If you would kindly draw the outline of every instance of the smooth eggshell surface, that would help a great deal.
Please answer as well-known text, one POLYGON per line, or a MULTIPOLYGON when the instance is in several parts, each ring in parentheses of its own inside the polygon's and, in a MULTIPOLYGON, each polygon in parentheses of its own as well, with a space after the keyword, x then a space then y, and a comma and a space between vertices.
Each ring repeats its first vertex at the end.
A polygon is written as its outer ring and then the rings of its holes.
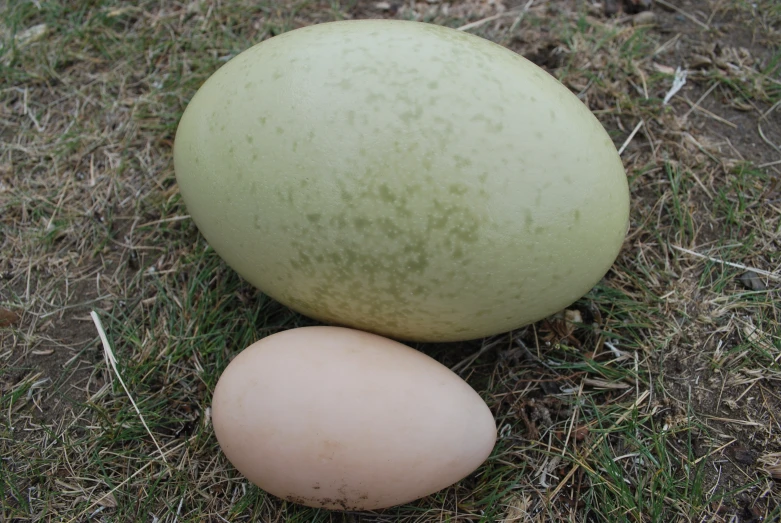
POLYGON ((486 404, 470 386, 444 366, 420 352, 392 340, 356 330, 334 327, 304 327, 281 332, 260 340, 237 355, 220 377, 213 397, 212 416, 214 429, 222 450, 237 470, 260 488, 280 498, 310 506, 344 510, 365 510, 383 508, 412 501, 452 485, 478 468, 491 453, 496 439, 496 425, 486 404))
POLYGON ((554 77, 512 51, 474 35, 426 23, 383 20, 362 20, 319 24, 281 34, 240 53, 212 75, 192 98, 178 126, 174 151, 176 177, 187 208, 206 240, 231 267, 263 292, 295 310, 323 322, 374 332, 396 339, 438 341, 473 339, 512 330, 561 310, 588 292, 612 266, 627 231, 629 195, 625 172, 612 140, 586 106, 554 77))

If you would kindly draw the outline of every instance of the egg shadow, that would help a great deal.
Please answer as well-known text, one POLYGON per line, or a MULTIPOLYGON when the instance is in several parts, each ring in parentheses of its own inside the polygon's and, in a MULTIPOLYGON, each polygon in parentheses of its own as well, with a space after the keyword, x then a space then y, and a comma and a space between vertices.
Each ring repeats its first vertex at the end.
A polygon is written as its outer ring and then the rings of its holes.
MULTIPOLYGON (((511 332, 491 337, 460 341, 444 342, 419 342, 383 335, 387 338, 415 349, 454 371, 479 392, 480 375, 486 376, 491 372, 496 355, 494 351, 487 351, 478 357, 474 358, 486 344, 494 342, 497 337, 507 336, 509 345, 511 332)), ((256 341, 273 334, 294 328, 310 326, 327 326, 353 328, 349 326, 319 321, 298 312, 268 296, 261 291, 253 288, 255 296, 253 301, 255 306, 264 310, 254 328, 256 335, 256 341)))

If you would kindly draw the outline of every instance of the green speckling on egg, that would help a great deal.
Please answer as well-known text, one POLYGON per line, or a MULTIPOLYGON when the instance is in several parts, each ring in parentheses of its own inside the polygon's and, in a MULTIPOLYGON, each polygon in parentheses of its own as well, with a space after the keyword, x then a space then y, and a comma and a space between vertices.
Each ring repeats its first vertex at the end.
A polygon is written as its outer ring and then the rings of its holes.
POLYGON ((174 148, 175 173, 187 208, 206 240, 232 268, 265 293, 311 318, 408 340, 443 341, 477 338, 511 330, 560 310, 586 293, 607 271, 620 249, 628 218, 628 191, 624 169, 609 136, 580 100, 552 77, 514 52, 469 33, 423 23, 382 20, 365 20, 317 24, 267 39, 224 64, 196 93, 180 121, 174 148))
POLYGON ((381 93, 373 92, 370 91, 367 95, 365 99, 366 104, 370 106, 376 103, 383 102, 385 99, 385 95, 381 93))
POLYGON ((357 230, 362 231, 366 230, 371 224, 371 220, 365 217, 360 216, 355 218, 353 222, 357 230))
POLYGON ((455 195, 465 195, 468 190, 467 186, 458 183, 454 183, 449 185, 448 192, 455 195))
POLYGON ((524 213, 524 225, 527 231, 531 231, 534 225, 534 219, 532 211, 530 209, 526 209, 524 213))

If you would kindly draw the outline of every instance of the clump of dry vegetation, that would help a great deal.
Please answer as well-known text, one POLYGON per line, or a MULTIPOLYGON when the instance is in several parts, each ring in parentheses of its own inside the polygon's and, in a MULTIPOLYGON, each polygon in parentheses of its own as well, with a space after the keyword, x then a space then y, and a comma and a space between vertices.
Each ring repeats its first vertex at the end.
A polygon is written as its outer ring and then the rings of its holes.
POLYGON ((77 2, 18 1, 6 4, 0 17, 0 311, 0 489, 1 521, 771 521, 781 519, 779 475, 781 392, 781 182, 781 6, 773 0, 701 0, 638 2, 469 0, 301 1, 198 0, 179 2, 93 0, 77 2), (483 396, 496 416, 501 435, 494 454, 478 472, 453 487, 412 504, 376 513, 343 514, 312 510, 272 498, 246 482, 221 455, 209 423, 209 401, 218 376, 235 353, 263 335, 311 322, 276 304, 243 282, 209 249, 186 214, 172 173, 171 146, 179 116, 199 85, 224 62, 256 42, 294 28, 330 20, 371 17, 411 19, 462 28, 509 47, 548 70, 582 99, 610 132, 624 159, 632 194, 632 224, 622 252, 606 279, 568 310, 516 332, 471 343, 418 346, 457 371, 483 396), (89 312, 98 312, 117 360, 116 373, 106 358, 89 312), (118 372, 139 409, 135 410, 117 376, 118 372))

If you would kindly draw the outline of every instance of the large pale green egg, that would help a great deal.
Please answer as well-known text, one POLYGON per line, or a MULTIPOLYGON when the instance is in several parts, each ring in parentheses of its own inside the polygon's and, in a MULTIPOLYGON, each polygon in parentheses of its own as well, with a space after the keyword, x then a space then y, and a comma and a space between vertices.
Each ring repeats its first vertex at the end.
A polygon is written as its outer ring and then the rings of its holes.
POLYGON ((405 340, 444 341, 471 339, 508 331, 555 313, 580 298, 605 275, 616 258, 627 230, 629 195, 624 169, 611 138, 586 106, 554 78, 521 56, 482 38, 447 28, 416 22, 371 20, 327 23, 294 30, 262 42, 230 60, 206 81, 186 108, 177 132, 174 153, 176 177, 186 206, 205 239, 235 271, 269 296, 312 318, 405 340))

